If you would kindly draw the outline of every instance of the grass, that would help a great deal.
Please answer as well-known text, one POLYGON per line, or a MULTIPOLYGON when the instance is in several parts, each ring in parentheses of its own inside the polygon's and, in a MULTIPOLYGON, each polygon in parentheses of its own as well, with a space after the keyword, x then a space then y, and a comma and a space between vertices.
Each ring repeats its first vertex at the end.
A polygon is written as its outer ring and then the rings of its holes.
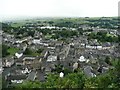
POLYGON ((47 34, 45 37, 46 39, 50 39, 52 36, 53 35, 47 34))
POLYGON ((40 56, 40 54, 36 52, 32 52, 32 54, 30 55, 35 56, 40 56))
POLYGON ((11 26, 14 27, 19 27, 24 25, 25 23, 20 22, 18 23, 12 23, 11 26))
POLYGON ((9 51, 10 55, 14 55, 15 53, 19 51, 19 49, 17 48, 10 47, 8 50, 8 53, 9 51))
POLYGON ((107 36, 110 37, 108 36, 115 37, 113 36, 118 37, 115 35, 109 34, 105 35, 107 36))

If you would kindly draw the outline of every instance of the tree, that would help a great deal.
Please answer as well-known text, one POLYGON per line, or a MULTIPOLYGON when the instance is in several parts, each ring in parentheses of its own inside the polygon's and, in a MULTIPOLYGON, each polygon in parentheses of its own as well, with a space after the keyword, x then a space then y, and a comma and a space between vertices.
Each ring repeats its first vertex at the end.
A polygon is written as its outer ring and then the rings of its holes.
POLYGON ((112 65, 110 61, 110 57, 108 55, 105 59, 105 62, 110 65, 112 65))
POLYGON ((28 31, 28 36, 30 36, 34 37, 35 31, 34 29, 33 31, 31 30, 28 31))
POLYGON ((41 48, 37 50, 37 53, 43 53, 41 52, 45 49, 41 48))
POLYGON ((27 55, 31 55, 32 53, 32 51, 28 48, 26 48, 25 52, 23 54, 27 55))
POLYGON ((8 48, 10 48, 6 45, 2 44, 2 57, 5 57, 11 53, 8 53, 8 48))
POLYGON ((115 68, 115 72, 114 70, 115 75, 115 79, 114 77, 115 82, 119 89, 120 87, 120 58, 118 58, 117 60, 116 58, 115 68))

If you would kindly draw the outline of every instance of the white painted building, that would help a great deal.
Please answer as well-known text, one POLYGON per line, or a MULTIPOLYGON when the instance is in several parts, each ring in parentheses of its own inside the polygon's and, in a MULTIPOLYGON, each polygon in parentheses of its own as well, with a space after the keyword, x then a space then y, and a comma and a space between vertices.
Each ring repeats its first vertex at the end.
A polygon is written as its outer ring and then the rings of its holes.
POLYGON ((11 67, 14 63, 14 59, 10 59, 12 60, 5 60, 5 67, 11 67))
POLYGON ((24 82, 22 81, 24 80, 11 80, 12 83, 19 83, 19 84, 24 82))
POLYGON ((35 39, 31 42, 35 44, 40 44, 41 43, 41 39, 35 39))
POLYGON ((20 53, 15 53, 15 55, 18 59, 19 58, 23 56, 23 53, 18 54, 20 53))
POLYGON ((76 61, 73 65, 73 70, 77 69, 78 67, 78 63, 76 61))
POLYGON ((57 56, 54 56, 50 55, 49 57, 48 55, 47 62, 57 61, 55 60, 57 60, 57 56))
POLYGON ((62 72, 61 71, 59 76, 61 77, 59 78, 63 78, 64 77, 64 73, 62 72))
POLYGON ((85 62, 87 60, 83 57, 85 56, 80 56, 80 58, 78 60, 81 62, 85 62))

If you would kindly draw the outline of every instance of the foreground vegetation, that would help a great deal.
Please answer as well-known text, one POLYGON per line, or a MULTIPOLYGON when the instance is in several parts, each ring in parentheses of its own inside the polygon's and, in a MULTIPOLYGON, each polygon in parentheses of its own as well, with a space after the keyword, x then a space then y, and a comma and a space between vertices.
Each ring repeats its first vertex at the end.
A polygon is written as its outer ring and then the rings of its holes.
POLYGON ((83 72, 79 69, 75 70, 75 72, 73 72, 63 71, 65 72, 65 76, 62 78, 59 77, 59 73, 53 73, 49 74, 47 79, 46 82, 34 81, 35 82, 31 81, 25 81, 25 82, 21 84, 14 88, 17 89, 32 88, 82 88, 80 89, 89 88, 115 88, 119 90, 120 88, 120 59, 116 59, 112 61, 115 61, 111 63, 116 67, 110 70, 106 73, 102 75, 100 75, 96 77, 86 77, 83 72))

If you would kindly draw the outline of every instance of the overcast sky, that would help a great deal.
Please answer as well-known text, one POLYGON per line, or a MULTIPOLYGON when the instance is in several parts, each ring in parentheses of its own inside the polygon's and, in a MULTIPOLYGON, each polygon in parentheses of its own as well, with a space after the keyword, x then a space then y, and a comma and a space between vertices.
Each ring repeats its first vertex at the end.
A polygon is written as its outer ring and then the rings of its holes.
POLYGON ((0 0, 0 19, 4 19, 12 17, 30 16, 35 16, 54 17, 87 17, 99 17, 106 16, 104 17, 114 16, 118 16, 118 1, 120 0, 0 0))

